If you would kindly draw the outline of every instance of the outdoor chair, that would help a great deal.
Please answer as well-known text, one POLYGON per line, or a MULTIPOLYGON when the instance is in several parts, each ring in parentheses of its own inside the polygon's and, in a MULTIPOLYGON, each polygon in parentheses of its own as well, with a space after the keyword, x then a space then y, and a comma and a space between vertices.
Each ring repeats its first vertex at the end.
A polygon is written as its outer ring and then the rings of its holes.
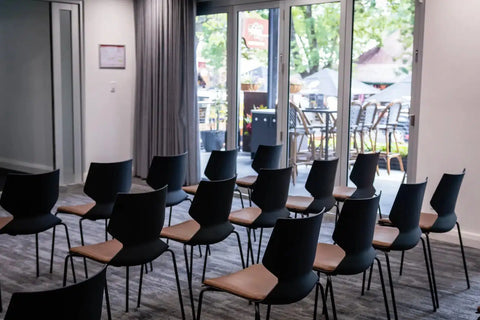
MULTIPOLYGON (((129 267, 141 265, 137 307, 140 307, 141 291, 145 264, 154 260, 165 252, 169 252, 172 258, 182 316, 185 320, 185 316, 176 261, 174 252, 168 248, 167 244, 160 239, 165 217, 165 206, 167 190, 166 186, 160 189, 149 192, 131 194, 121 193, 117 195, 108 227, 108 231, 114 239, 101 243, 71 248, 64 262, 73 257, 85 257, 108 266, 126 267, 126 313, 129 309, 129 267)), ((63 284, 66 285, 67 275, 67 268, 65 263, 63 284)))
POLYGON ((298 219, 277 219, 262 260, 262 264, 255 264, 247 268, 234 273, 204 281, 205 288, 201 292, 199 297, 198 320, 200 320, 203 296, 208 291, 218 291, 230 293, 248 300, 255 305, 255 319, 260 319, 260 304, 267 304, 267 310, 266 320, 270 317, 271 305, 295 303, 307 296, 316 285, 318 278, 312 270, 316 246, 323 215, 319 214, 308 218, 298 219))
POLYGON ((338 157, 337 159, 327 160, 315 160, 313 163, 305 184, 305 189, 309 192, 311 196, 288 196, 286 207, 289 211, 295 213, 295 215, 300 214, 308 216, 310 214, 314 214, 322 212, 327 212, 335 205, 336 201, 333 195, 333 191, 338 163, 338 157))
MULTIPOLYGON (((198 187, 188 214, 192 217, 192 219, 163 229, 161 233, 161 237, 182 243, 185 257, 190 298, 192 310, 192 314, 195 316, 192 285, 193 267, 193 247, 197 245, 207 245, 206 251, 209 252, 210 246, 224 240, 232 233, 236 235, 237 240, 240 252, 240 256, 243 269, 245 266, 239 234, 235 231, 233 226, 228 219, 230 213, 235 182, 235 176, 227 180, 205 181, 201 181, 198 187), (188 258, 187 250, 187 246, 190 246, 190 258, 188 258)), ((202 277, 202 283, 205 277, 208 253, 205 253, 202 277)))
MULTIPOLYGON (((334 318, 336 320, 337 318, 332 281, 332 276, 341 275, 353 275, 362 273, 370 267, 376 259, 378 264, 385 306, 387 314, 389 316, 389 311, 382 271, 380 262, 372 245, 373 238, 376 220, 376 213, 378 208, 380 196, 375 196, 371 198, 357 199, 347 199, 344 204, 332 237, 334 244, 322 243, 317 244, 316 254, 313 269, 319 276, 321 272, 326 275, 327 279, 324 296, 322 292, 324 307, 323 311, 328 319, 328 314, 326 308, 326 301, 329 292, 332 306, 332 310, 334 318)), ((316 320, 319 282, 316 289, 314 318, 316 320)))
MULTIPOLYGON (((279 168, 282 145, 259 145, 251 165, 257 174, 259 173, 260 169, 275 169, 279 168)), ((257 175, 251 175, 245 177, 237 178, 236 183, 238 187, 242 187, 247 189, 249 198, 249 204, 251 207, 251 193, 255 182, 257 178, 257 175)), ((238 190, 241 198, 242 196, 241 192, 238 190)))
POLYGON ((375 147, 373 138, 372 137, 372 129, 375 123, 376 118, 377 114, 378 103, 374 101, 370 101, 365 104, 362 108, 359 124, 357 128, 357 132, 359 133, 360 137, 360 152, 363 153, 365 152, 365 146, 368 149, 373 151, 375 147), (367 146, 365 142, 365 136, 367 133, 369 138, 370 146, 367 146))
POLYGON ((350 157, 359 153, 359 149, 356 137, 357 137, 357 132, 359 128, 360 123, 360 119, 362 108, 362 107, 361 103, 357 101, 353 101, 350 107, 349 131, 350 139, 350 157))
POLYGON ((183 154, 171 156, 154 156, 150 165, 146 181, 149 186, 156 190, 168 185, 166 199, 166 206, 169 210, 168 226, 172 225, 171 224, 172 210, 173 206, 177 205, 186 200, 188 200, 188 195, 182 188, 185 181, 187 162, 187 153, 183 153, 183 154))
MULTIPOLYGON (((70 240, 67 225, 60 219, 52 214, 51 211, 57 201, 59 193, 59 170, 39 174, 18 174, 10 173, 7 175, 5 185, 0 200, 0 206, 13 216, 0 217, 0 234, 17 235, 35 235, 36 267, 36 276, 39 277, 39 243, 38 234, 59 225, 64 226, 66 234, 67 245, 70 250, 70 240)), ((55 233, 52 234, 52 248, 50 264, 50 273, 52 269, 54 253, 55 233)))
POLYGON ((251 231, 260 228, 260 236, 258 245, 257 264, 260 258, 261 245, 264 228, 272 228, 278 218, 285 218, 289 216, 289 212, 285 206, 287 200, 292 167, 282 169, 260 169, 260 171, 251 196, 252 200, 258 207, 250 207, 241 209, 230 213, 229 220, 235 225, 239 225, 245 227, 247 231, 248 240, 246 265, 248 266, 250 256, 254 264, 253 251, 251 237, 251 231))
POLYGON ((100 272, 84 281, 65 287, 46 291, 28 292, 19 292, 13 293, 5 316, 5 320, 11 320, 30 319, 35 318, 39 319, 60 320, 100 320, 102 313, 103 296, 105 292, 109 320, 111 316, 110 313, 108 295, 106 284, 106 268, 103 268, 100 272))

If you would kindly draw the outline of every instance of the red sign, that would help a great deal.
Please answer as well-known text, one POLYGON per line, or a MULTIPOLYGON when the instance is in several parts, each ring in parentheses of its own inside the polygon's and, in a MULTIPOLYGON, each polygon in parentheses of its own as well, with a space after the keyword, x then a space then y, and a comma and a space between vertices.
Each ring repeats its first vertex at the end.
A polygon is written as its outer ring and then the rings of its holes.
POLYGON ((249 48, 268 49, 268 19, 250 18, 245 18, 243 21, 243 25, 242 36, 244 39, 247 47, 249 48))

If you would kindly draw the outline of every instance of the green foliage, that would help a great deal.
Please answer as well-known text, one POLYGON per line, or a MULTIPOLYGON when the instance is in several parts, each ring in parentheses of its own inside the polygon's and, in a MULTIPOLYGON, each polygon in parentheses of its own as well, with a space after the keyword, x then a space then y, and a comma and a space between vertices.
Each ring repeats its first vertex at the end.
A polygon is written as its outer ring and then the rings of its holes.
POLYGON ((227 25, 227 14, 213 14, 211 15, 205 15, 197 16, 196 21, 197 26, 196 29, 196 36, 199 43, 206 44, 202 47, 201 54, 206 60, 207 64, 215 69, 222 69, 226 68, 227 25))

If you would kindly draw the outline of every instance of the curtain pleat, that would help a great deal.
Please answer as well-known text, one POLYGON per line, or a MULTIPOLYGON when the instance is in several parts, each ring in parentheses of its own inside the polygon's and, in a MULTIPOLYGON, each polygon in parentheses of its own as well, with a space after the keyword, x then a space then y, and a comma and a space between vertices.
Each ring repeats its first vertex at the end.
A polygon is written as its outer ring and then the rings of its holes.
POLYGON ((137 67, 135 121, 135 147, 134 151, 135 175, 142 177, 146 177, 151 159, 156 155, 174 155, 188 151, 188 163, 186 180, 187 184, 199 182, 200 174, 198 123, 198 115, 196 101, 195 55, 194 48, 196 5, 196 0, 135 0, 135 10, 137 67))

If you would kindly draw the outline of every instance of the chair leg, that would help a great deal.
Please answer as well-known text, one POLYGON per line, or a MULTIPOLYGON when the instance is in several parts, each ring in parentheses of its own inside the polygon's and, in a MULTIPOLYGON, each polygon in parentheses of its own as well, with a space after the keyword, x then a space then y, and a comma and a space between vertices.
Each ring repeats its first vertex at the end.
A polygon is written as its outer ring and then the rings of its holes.
MULTIPOLYGON (((205 255, 204 260, 204 262, 202 276, 202 283, 204 282, 205 278, 206 268, 208 255, 206 251, 205 255)), ((206 250, 207 251, 209 250, 209 245, 207 245, 206 250)))
POLYGON ((259 262, 260 254, 261 250, 261 247, 263 235, 263 228, 261 228, 260 233, 259 244, 258 244, 257 261, 257 265, 259 262))
POLYGON ((331 276, 329 275, 327 275, 327 289, 329 286, 330 292, 330 296, 332 307, 332 311, 334 320, 337 320, 337 317, 335 303, 333 289, 331 278, 331 276))
POLYGON ((137 304, 137 308, 141 307, 140 306, 141 297, 141 293, 143 277, 144 270, 145 264, 141 264, 140 278, 139 283, 138 295, 137 304))
POLYGON ((269 320, 270 318, 271 306, 272 305, 268 304, 267 309, 266 320, 269 320))
POLYGON ((399 276, 402 276, 403 271, 403 267, 404 259, 405 252, 406 251, 402 250, 401 259, 399 272, 399 276))
POLYGON ((425 242, 423 238, 421 237, 422 244, 424 256, 425 263, 428 279, 429 283, 429 287, 432 300, 432 303, 434 311, 435 312, 437 307, 435 297, 432 281, 428 259, 425 242))
POLYGON ((367 291, 371 290, 370 289, 371 281, 373 270, 373 263, 370 268, 369 274, 369 278, 368 282, 367 291))
POLYGON ((242 208, 244 208, 244 206, 243 197, 241 192, 239 188, 237 187, 236 186, 235 191, 237 191, 239 194, 239 196, 241 203, 242 208))
POLYGON ((51 252, 50 267, 50 271, 48 272, 52 273, 53 272, 53 268, 54 252, 55 240, 56 226, 53 227, 52 236, 52 241, 51 252))
POLYGON ((197 320, 200 320, 201 315, 201 311, 203 299, 203 296, 206 291, 212 291, 212 289, 207 287, 202 290, 201 291, 199 296, 197 316, 197 320))
POLYGON ((35 234, 36 251, 36 276, 38 279, 39 275, 39 248, 38 233, 35 234))
POLYGON ((435 276, 433 262, 431 249, 429 237, 428 233, 426 233, 427 246, 427 250, 429 257, 430 270, 432 279, 432 283, 435 295, 435 299, 437 308, 439 308, 439 303, 438 294, 435 276))
POLYGON ((1 286, 0 288, 0 313, 3 312, 2 300, 1 295, 1 286))
POLYGON ((247 229, 246 227, 248 239, 247 242, 247 256, 246 265, 248 268, 249 264, 249 259, 251 256, 252 264, 254 263, 253 251, 251 237, 251 229, 247 227, 247 229))
POLYGON ((249 188, 247 188, 248 192, 249 206, 251 207, 252 206, 251 197, 251 189, 249 188))
MULTIPOLYGON (((84 246, 84 239, 83 232, 82 223, 84 219, 82 217, 79 221, 79 227, 81 239, 81 245, 84 246)), ((88 274, 87 263, 86 258, 83 258, 84 265, 85 277, 86 278, 88 278, 88 274)))
MULTIPOLYGON (((325 319, 328 320, 328 312, 326 306, 326 294, 324 294, 324 290, 320 282, 320 277, 318 281, 316 284, 314 308, 314 312, 313 319, 316 320, 318 304, 318 294, 319 288, 321 291, 322 301, 323 305, 322 312, 325 316, 325 319)), ((317 276, 319 276, 319 272, 317 272, 317 276)))
POLYGON ((389 320, 391 319, 389 309, 387 297, 384 280, 383 273, 380 261, 376 256, 375 259, 377 261, 379 272, 382 288, 382 290, 384 301, 386 311, 387 315, 387 319, 389 320))
POLYGON ((243 252, 241 244, 240 237, 238 233, 239 232, 233 231, 231 232, 234 233, 236 235, 238 244, 239 250, 240 255, 242 264, 242 268, 245 269, 245 263, 244 259, 243 252))
POLYGON ((459 238, 460 245, 461 249, 463 263, 465 274, 467 284, 467 288, 470 289, 470 285, 468 273, 466 261, 464 249, 461 233, 460 226, 458 222, 456 222, 459 238))
POLYGON ((195 320, 195 313, 193 296, 192 281, 193 269, 192 271, 193 265, 193 246, 190 246, 190 263, 189 261, 187 251, 187 246, 188 245, 184 244, 184 252, 185 260, 187 275, 187 279, 189 290, 190 299, 193 319, 195 320))
POLYGON ((391 273, 391 269, 390 265, 389 256, 387 252, 384 252, 386 260, 388 276, 389 278, 390 290, 391 292, 392 304, 394 315, 394 319, 397 320, 398 320, 398 316, 397 311, 395 297, 394 293, 393 282, 391 273))
POLYGON ((168 227, 169 226, 171 226, 171 222, 172 212, 172 206, 170 206, 169 213, 168 227))
POLYGON ((108 320, 110 320, 112 319, 111 314, 110 301, 109 297, 108 288, 107 280, 105 277, 105 299, 106 303, 107 313, 108 320))
POLYGON ((255 320, 260 320, 260 310, 259 303, 257 302, 255 302, 255 320))
MULTIPOLYGON (((68 250, 72 249, 71 248, 71 244, 69 235, 68 228, 66 224, 62 222, 60 225, 63 225, 65 229, 65 231, 67 243, 68 250)), ((73 258, 71 257, 70 259, 72 271, 74 282, 75 284, 76 282, 76 278, 74 266, 73 262, 73 258)), ((52 257, 53 255, 53 250, 52 251, 52 257)), ((53 258, 52 261, 50 262, 53 262, 53 258)), ((53 249, 53 247, 51 248, 53 249)))
POLYGON ((66 285, 67 276, 68 264, 68 259, 71 259, 71 255, 69 253, 65 258, 64 268, 63 283, 63 287, 67 286, 66 285))
POLYGON ((177 265, 175 256, 174 252, 170 249, 165 250, 170 253, 171 253, 174 269, 175 276, 180 305, 181 309, 182 316, 182 320, 185 320, 185 314, 182 296, 181 291, 180 283, 178 273, 177 265))
POLYGON ((129 268, 130 267, 126 266, 126 291, 125 304, 126 302, 125 312, 129 313, 129 268))
POLYGON ((105 229, 105 241, 108 241, 108 234, 107 230, 108 226, 108 219, 104 219, 105 229))

